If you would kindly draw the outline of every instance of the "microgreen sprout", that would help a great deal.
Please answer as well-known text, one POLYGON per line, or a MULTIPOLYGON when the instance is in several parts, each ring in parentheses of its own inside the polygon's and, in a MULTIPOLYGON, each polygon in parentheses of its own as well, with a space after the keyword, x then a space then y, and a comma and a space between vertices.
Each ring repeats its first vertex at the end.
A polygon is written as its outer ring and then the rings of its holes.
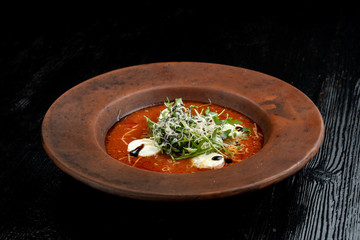
POLYGON ((225 156, 232 154, 224 147, 224 140, 230 138, 234 138, 242 136, 248 136, 251 129, 241 126, 242 122, 231 118, 227 115, 224 120, 220 120, 219 116, 225 112, 223 111, 219 114, 215 112, 211 112, 209 106, 205 111, 201 110, 199 113, 199 107, 193 105, 188 108, 186 108, 181 98, 177 98, 172 102, 168 101, 163 104, 167 107, 160 113, 157 123, 151 120, 145 116, 151 133, 150 137, 158 145, 162 152, 170 155, 172 159, 176 160, 194 157, 206 153, 217 152, 225 156))

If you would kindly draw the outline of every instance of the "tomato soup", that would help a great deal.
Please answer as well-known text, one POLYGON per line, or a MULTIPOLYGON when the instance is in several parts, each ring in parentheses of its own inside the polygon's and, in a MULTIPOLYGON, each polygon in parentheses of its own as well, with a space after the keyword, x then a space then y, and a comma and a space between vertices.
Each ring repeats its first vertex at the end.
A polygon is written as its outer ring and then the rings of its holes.
MULTIPOLYGON (((159 114, 166 108, 164 105, 157 105, 142 109, 137 111, 125 117, 116 123, 111 128, 108 132, 105 139, 105 145, 107 153, 112 157, 125 164, 135 167, 147 170, 166 173, 191 173, 210 170, 214 168, 198 168, 191 163, 190 159, 175 160, 165 153, 160 152, 151 156, 137 156, 129 153, 128 148, 129 143, 137 139, 147 138, 151 133, 145 116, 153 122, 157 122, 159 118, 159 114)), ((218 113, 220 120, 229 117, 242 122, 242 126, 246 127, 250 133, 248 137, 235 140, 236 144, 242 147, 235 150, 228 148, 231 153, 231 157, 228 157, 222 167, 226 167, 237 163, 245 159, 250 157, 259 151, 263 145, 263 133, 259 126, 253 121, 244 115, 231 109, 214 104, 210 104, 195 102, 184 101, 184 105, 188 108, 192 105, 198 106, 197 110, 200 111, 208 109, 212 112, 218 113)))

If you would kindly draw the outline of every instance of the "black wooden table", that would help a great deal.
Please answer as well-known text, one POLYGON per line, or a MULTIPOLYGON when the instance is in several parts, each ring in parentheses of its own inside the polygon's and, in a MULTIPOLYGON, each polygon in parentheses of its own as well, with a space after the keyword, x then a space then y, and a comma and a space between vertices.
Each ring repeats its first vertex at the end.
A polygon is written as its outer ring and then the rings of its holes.
POLYGON ((162 5, 154 6, 149 3, 142 8, 118 8, 118 14, 101 17, 95 14, 77 17, 66 12, 43 14, 39 10, 36 16, 29 13, 25 19, 2 19, 0 46, 1 135, 0 144, 0 239, 124 239, 150 238, 163 239, 360 239, 360 131, 360 17, 353 12, 335 8, 325 11, 303 7, 299 13, 279 10, 273 11, 229 7, 210 10, 178 8, 163 10, 162 5), (54 100, 73 86, 94 76, 115 69, 133 65, 164 61, 193 61, 218 63, 247 68, 262 72, 284 80, 304 92, 318 107, 323 116, 326 129, 325 139, 317 155, 298 173, 278 183, 261 190, 223 199, 197 202, 151 202, 126 199, 104 193, 78 182, 58 169, 42 149, 40 127, 45 113, 54 100))

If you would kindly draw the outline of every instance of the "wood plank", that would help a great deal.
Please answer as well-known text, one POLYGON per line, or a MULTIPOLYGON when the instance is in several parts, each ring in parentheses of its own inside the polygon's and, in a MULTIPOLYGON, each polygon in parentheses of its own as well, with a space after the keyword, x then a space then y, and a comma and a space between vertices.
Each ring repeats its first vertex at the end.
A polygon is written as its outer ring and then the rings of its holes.
POLYGON ((287 239, 360 239, 360 209, 359 205, 360 191, 360 183, 359 179, 360 173, 360 133, 359 129, 360 109, 360 79, 353 79, 348 72, 341 72, 340 75, 334 74, 326 79, 323 84, 318 106, 320 111, 324 117, 324 122, 326 130, 325 138, 322 147, 318 153, 305 167, 297 176, 298 187, 295 193, 296 199, 293 205, 294 214, 290 218, 300 218, 300 222, 294 226, 294 231, 288 231, 287 239))

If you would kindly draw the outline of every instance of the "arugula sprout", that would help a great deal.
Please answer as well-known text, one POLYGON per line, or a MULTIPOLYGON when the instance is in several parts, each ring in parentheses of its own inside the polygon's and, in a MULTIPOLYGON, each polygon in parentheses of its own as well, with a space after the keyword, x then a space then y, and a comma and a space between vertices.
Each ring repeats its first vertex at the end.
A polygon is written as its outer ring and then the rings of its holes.
POLYGON ((176 160, 194 157, 205 153, 216 152, 225 155, 224 153, 231 154, 224 146, 224 140, 227 139, 245 135, 250 129, 241 126, 241 131, 235 130, 235 126, 242 124, 242 122, 227 116, 225 120, 220 120, 219 117, 223 112, 219 114, 215 112, 211 112, 209 107, 204 111, 198 112, 199 106, 192 106, 186 108, 181 98, 177 98, 172 102, 168 101, 163 104, 167 107, 160 113, 157 123, 151 120, 145 116, 149 129, 151 133, 150 138, 155 141, 160 148, 162 153, 170 155, 172 159, 176 160))

